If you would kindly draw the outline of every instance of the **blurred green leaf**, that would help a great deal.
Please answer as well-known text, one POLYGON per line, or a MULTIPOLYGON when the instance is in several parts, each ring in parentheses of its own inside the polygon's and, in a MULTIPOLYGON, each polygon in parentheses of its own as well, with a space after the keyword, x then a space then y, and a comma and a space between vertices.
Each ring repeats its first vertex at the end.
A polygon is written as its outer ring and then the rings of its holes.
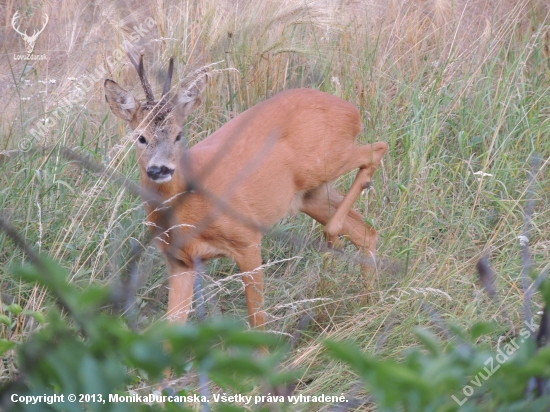
POLYGON ((493 333, 498 329, 497 325, 493 322, 476 322, 471 328, 471 334, 470 334, 472 341, 474 341, 479 337, 483 335, 487 335, 493 333))
POLYGON ((434 356, 439 354, 440 350, 439 343, 435 335, 428 330, 424 328, 416 327, 414 329, 414 333, 417 337, 424 345, 430 352, 434 356))
POLYGON ((408 193, 408 190, 406 186, 402 184, 398 184, 397 186, 400 192, 401 191, 403 193, 408 193))
POLYGON ((8 316, 0 314, 0 323, 7 325, 9 327, 10 327, 12 323, 8 316))
POLYGON ((45 317, 42 313, 34 311, 27 310, 23 310, 22 314, 26 316, 30 316, 34 318, 39 324, 43 325, 45 322, 45 317))
POLYGON ((11 305, 6 305, 6 310, 11 313, 17 316, 22 312, 22 309, 20 305, 16 304, 9 304, 11 305))
POLYGON ((0 339, 0 355, 2 355, 8 351, 9 350, 14 348, 16 344, 14 342, 4 339, 0 339))

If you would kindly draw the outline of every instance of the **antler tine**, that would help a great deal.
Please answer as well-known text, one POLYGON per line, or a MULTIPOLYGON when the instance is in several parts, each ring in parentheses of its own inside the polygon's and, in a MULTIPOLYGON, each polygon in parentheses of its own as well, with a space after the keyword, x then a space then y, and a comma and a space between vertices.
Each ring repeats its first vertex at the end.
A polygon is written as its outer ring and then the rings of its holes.
POLYGON ((16 22, 19 20, 20 16, 19 11, 16 11, 13 16, 11 21, 14 29, 18 34, 22 35, 26 35, 26 30, 24 33, 19 30, 20 29, 20 25, 19 23, 16 28, 15 25, 16 27, 16 22))
POLYGON ((146 97, 147 102, 153 104, 154 102, 154 94, 145 74, 143 62, 143 52, 140 56, 139 65, 129 51, 127 54, 132 64, 135 68, 140 78, 146 97))
POLYGON ((137 72, 139 68, 138 64, 132 54, 128 51, 127 52, 127 56, 128 56, 130 61, 135 68, 137 72))
POLYGON ((147 101, 149 103, 154 103, 154 95, 151 87, 148 81, 144 70, 143 59, 143 54, 141 54, 140 57, 139 67, 138 71, 142 84, 142 86, 145 92, 147 101))
POLYGON ((167 96, 170 90, 171 84, 172 75, 173 75, 174 60, 173 55, 170 59, 168 71, 166 79, 164 85, 162 94, 162 98, 163 100, 167 99, 167 96))

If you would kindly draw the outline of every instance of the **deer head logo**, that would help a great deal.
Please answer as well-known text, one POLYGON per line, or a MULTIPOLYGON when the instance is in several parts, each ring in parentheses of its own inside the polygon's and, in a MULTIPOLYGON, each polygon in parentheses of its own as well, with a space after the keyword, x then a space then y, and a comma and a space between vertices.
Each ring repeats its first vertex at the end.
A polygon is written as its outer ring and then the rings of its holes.
POLYGON ((21 35, 23 39, 26 43, 26 53, 31 54, 34 48, 37 39, 39 34, 44 30, 49 20, 48 14, 44 14, 43 21, 44 19, 43 27, 39 30, 34 30, 32 36, 27 35, 26 31, 22 33, 19 29, 20 25, 18 23, 19 18, 20 20, 20 15, 18 11, 16 11, 12 18, 11 22, 13 27, 15 31, 21 35))

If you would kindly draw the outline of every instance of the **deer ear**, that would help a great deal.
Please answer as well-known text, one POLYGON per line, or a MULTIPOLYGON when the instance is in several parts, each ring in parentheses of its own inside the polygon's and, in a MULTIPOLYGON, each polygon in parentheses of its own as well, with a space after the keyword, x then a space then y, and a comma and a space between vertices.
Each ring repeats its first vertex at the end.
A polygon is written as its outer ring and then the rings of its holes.
POLYGON ((204 72, 199 75, 186 89, 180 90, 174 98, 173 102, 175 106, 177 115, 181 123, 183 123, 184 119, 191 113, 201 104, 202 100, 201 96, 206 86, 208 79, 208 74, 204 72))
POLYGON ((106 79, 104 84, 106 100, 114 114, 118 117, 126 121, 130 122, 133 118, 139 108, 139 104, 132 94, 122 88, 115 82, 109 79, 106 79))

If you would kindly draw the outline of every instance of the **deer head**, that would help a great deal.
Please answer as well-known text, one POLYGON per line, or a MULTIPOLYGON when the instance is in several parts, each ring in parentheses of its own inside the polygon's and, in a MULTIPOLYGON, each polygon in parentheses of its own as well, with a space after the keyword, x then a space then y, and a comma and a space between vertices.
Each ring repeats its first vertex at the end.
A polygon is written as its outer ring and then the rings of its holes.
POLYGON ((19 23, 16 28, 16 24, 20 18, 20 15, 18 11, 16 11, 12 18, 11 22, 13 27, 15 31, 21 35, 23 39, 26 43, 26 53, 31 54, 34 48, 37 39, 39 34, 44 30, 49 20, 48 14, 44 14, 43 19, 44 20, 43 27, 39 30, 34 30, 32 36, 28 36, 26 32, 22 32, 19 30, 20 26, 19 23))
POLYGON ((170 87, 173 70, 173 58, 171 58, 161 98, 160 100, 155 100, 150 84, 145 74, 142 54, 138 64, 132 56, 127 54, 138 73, 146 98, 145 102, 140 102, 129 92, 120 87, 117 83, 109 79, 105 79, 105 98, 111 109, 116 116, 126 121, 135 133, 135 144, 139 161, 142 177, 146 176, 150 181, 160 184, 169 182, 177 168, 179 159, 184 149, 181 140, 182 127, 188 115, 194 111, 201 103, 201 95, 205 88, 208 77, 206 70, 202 69, 194 73, 194 78, 187 87, 179 91, 173 98, 169 98, 170 87))

